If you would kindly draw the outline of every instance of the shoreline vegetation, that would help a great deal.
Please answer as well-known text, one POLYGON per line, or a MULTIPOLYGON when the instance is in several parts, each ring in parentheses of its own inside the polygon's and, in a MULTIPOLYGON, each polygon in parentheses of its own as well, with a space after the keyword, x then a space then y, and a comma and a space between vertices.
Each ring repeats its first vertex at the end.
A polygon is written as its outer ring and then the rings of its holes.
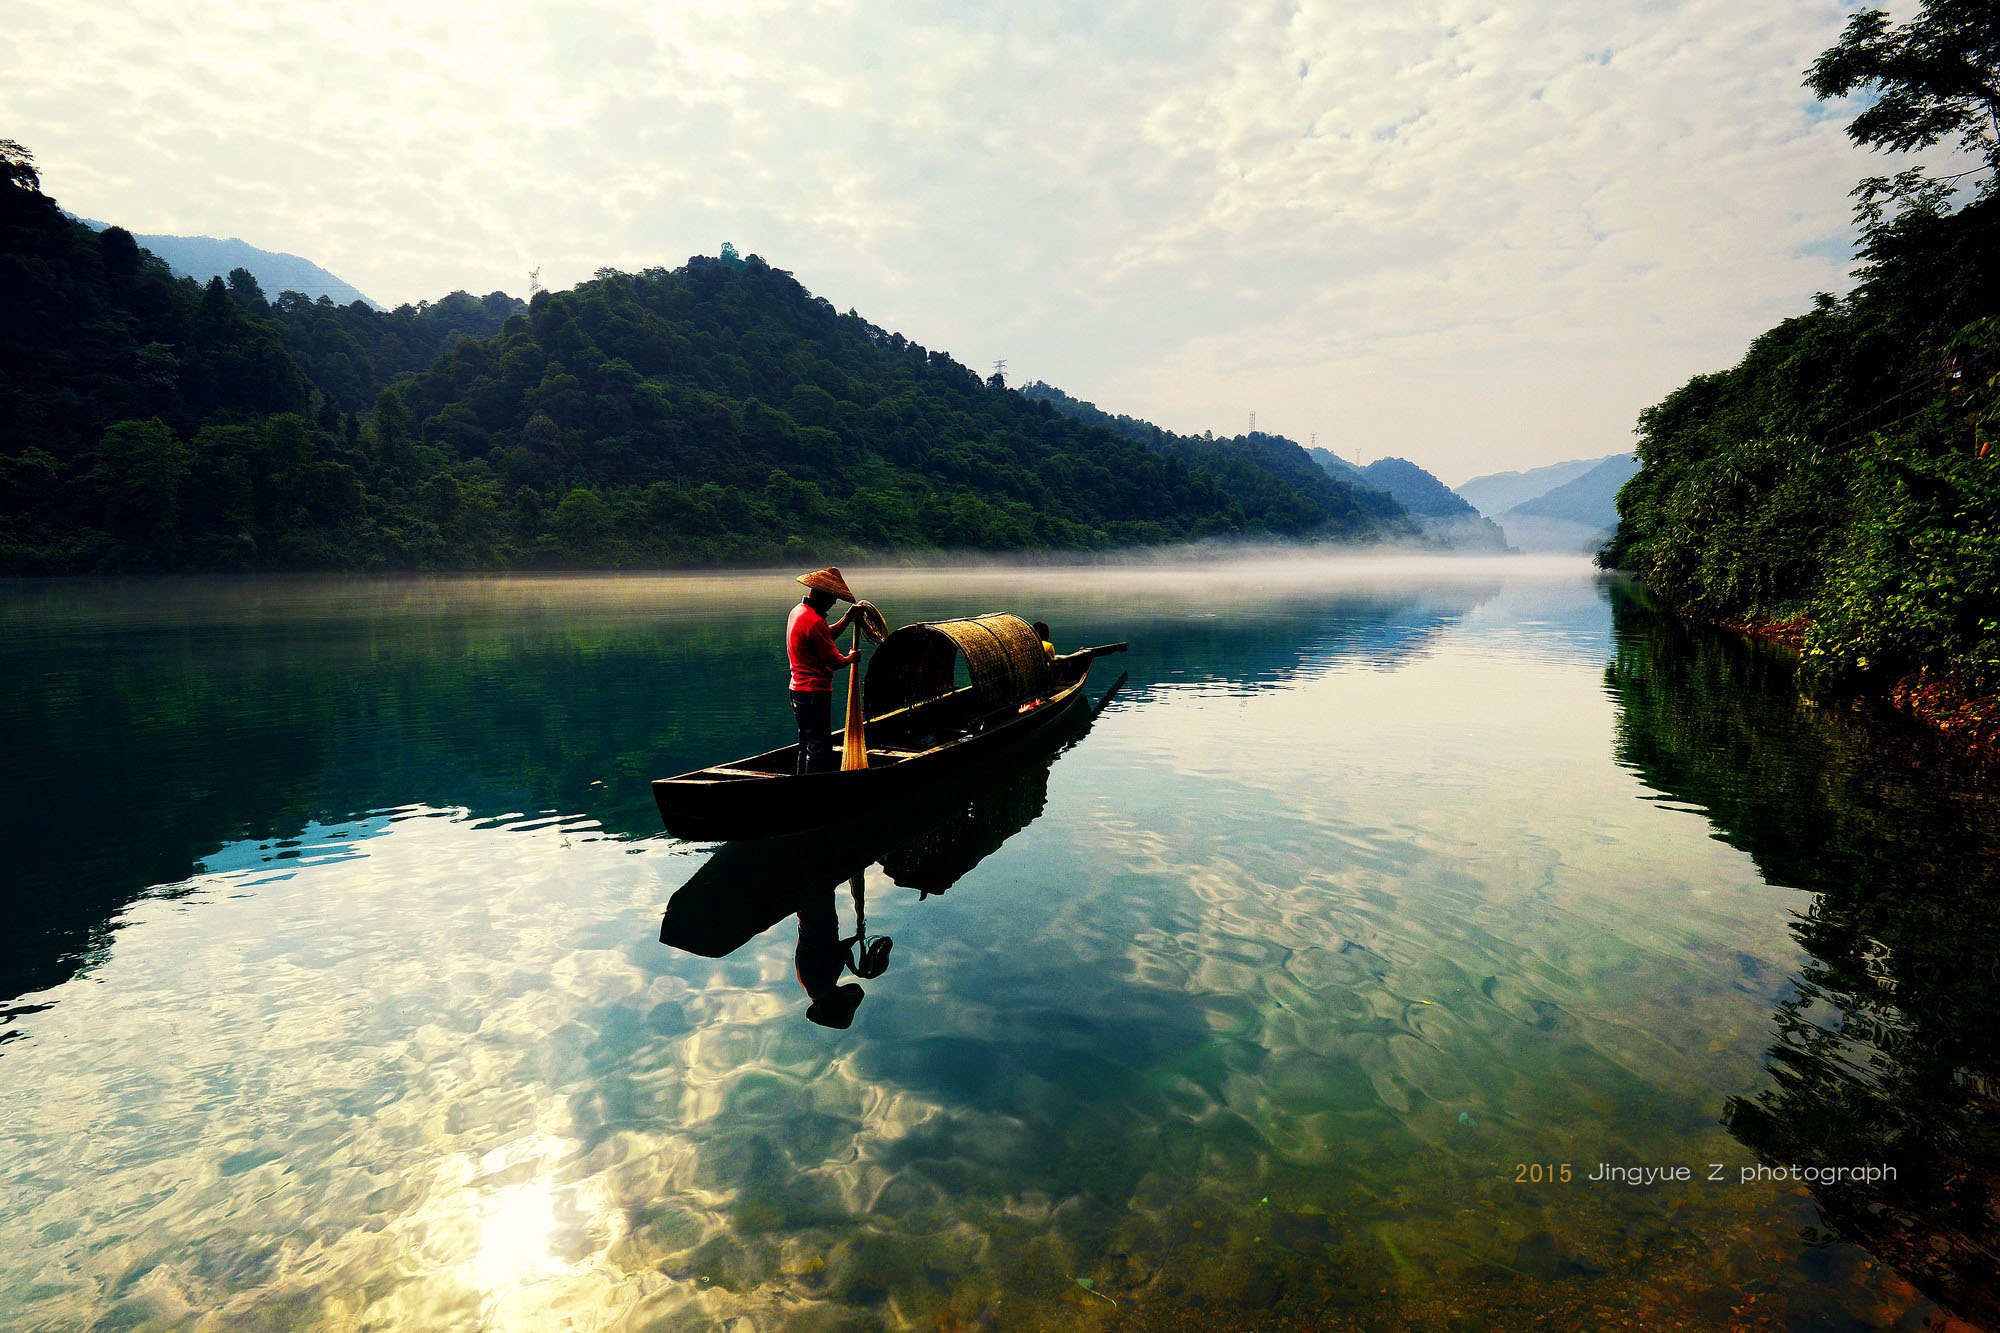
MULTIPOLYGON (((1888 684, 1878 692, 1856 692, 1843 697, 1877 705, 1941 736, 1986 774, 2000 775, 2000 693, 1970 687, 1964 678, 1922 667, 1888 684)), ((1709 617, 1678 610, 1674 613, 1785 650, 1797 660, 1801 654, 1809 622, 1800 617, 1784 620, 1709 617)))
POLYGON ((1807 73, 1806 83, 1819 98, 1874 94, 1847 129, 1856 144, 1894 153, 1946 146, 1978 166, 1941 176, 1919 167, 1863 181, 1854 191, 1861 234, 1854 290, 1845 298, 1820 294, 1811 309, 1758 336, 1735 368, 1694 378, 1639 416, 1638 472, 1618 494, 1619 526, 1598 561, 1633 574, 1656 599, 1680 614, 1791 647, 1798 655, 1800 685, 1812 696, 1876 699, 1939 732, 1984 761, 2000 756, 2000 192, 2000 12, 1954 0, 1927 0, 1918 14, 1897 27, 1880 11, 1861 12, 1807 73))

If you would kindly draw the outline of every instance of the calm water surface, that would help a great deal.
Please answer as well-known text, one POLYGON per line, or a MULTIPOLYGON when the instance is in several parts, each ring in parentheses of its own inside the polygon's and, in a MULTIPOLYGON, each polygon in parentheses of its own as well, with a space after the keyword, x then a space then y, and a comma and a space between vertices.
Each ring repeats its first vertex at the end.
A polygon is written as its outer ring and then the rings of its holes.
POLYGON ((2000 936, 1993 791, 1891 724, 1798 700, 1782 657, 1664 620, 1578 562, 1316 562, 1041 572, 851 571, 894 623, 1005 608, 1052 621, 1059 647, 1129 639, 1091 674, 1094 723, 949 803, 807 841, 715 848, 660 836, 646 780, 788 741, 780 628, 794 588, 785 577, 0 584, 8 931, 0 952, 0 1325, 25 1328, 609 1329, 1470 1328, 1919 1328, 1944 1316, 2000 1327, 1994 1186, 2000 1179, 2000 936), (858 931, 894 944, 858 1004, 815 1005, 794 970, 858 931), (1604 1167, 1686 1169, 1692 1180, 1596 1181, 1604 1167))

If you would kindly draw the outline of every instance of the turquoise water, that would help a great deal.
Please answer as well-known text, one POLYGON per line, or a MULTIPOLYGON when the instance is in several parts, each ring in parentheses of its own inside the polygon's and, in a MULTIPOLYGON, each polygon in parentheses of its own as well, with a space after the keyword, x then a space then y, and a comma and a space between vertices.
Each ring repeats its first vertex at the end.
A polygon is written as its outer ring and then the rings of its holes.
POLYGON ((1059 647, 1130 640, 1092 672, 1089 730, 936 810, 773 849, 682 844, 660 835, 645 781, 789 740, 779 629, 794 586, 781 576, 0 585, 12 930, 0 965, 0 1324, 32 1328, 874 1328, 1917 1327, 1944 1312, 1993 1324, 2000 934, 1991 911, 2000 828, 1990 789, 1890 722, 1798 700, 1782 657, 1663 620, 1577 562, 1354 560, 1065 571, 849 571, 894 623, 1003 608, 1051 620, 1059 647), (794 975, 802 936, 854 931, 895 943, 838 1027, 794 975), (1776 1178, 1791 1168, 1894 1168, 1894 1181, 1776 1178))

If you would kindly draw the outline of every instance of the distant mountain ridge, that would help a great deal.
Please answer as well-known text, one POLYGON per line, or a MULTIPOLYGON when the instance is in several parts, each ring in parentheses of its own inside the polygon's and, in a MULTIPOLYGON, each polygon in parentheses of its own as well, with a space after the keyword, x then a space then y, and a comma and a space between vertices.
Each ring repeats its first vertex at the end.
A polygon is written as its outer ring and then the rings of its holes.
POLYGON ((1411 512, 1425 517, 1445 519, 1476 517, 1476 509, 1429 471, 1408 460, 1396 457, 1384 457, 1358 470, 1366 483, 1391 494, 1411 512))
POLYGON ((1325 448, 1314 445, 1307 450, 1309 456, 1324 470, 1330 475, 1359 484, 1366 484, 1361 468, 1346 461, 1325 448))
POLYGON ((1496 517, 1517 505, 1538 497, 1585 474, 1605 460, 1599 458, 1577 459, 1522 471, 1509 471, 1477 476, 1452 489, 1486 517, 1496 517))
POLYGON ((1584 473, 1555 487, 1544 494, 1513 506, 1507 513, 1570 521, 1607 529, 1615 527, 1617 520, 1616 498, 1619 490, 1639 469, 1635 453, 1628 452, 1605 458, 1584 473))
MULTIPOLYGON (((385 308, 351 285, 317 264, 293 254, 263 250, 238 238, 220 239, 203 236, 133 234, 138 245, 164 259, 175 276, 187 276, 204 283, 212 276, 224 276, 239 266, 251 272, 271 299, 286 291, 295 291, 314 299, 324 296, 341 306, 359 300, 377 310, 385 308)), ((103 231, 108 224, 79 216, 78 220, 95 231, 103 231)))
POLYGON ((1425 535, 1461 550, 1505 550, 1508 540, 1494 521, 1484 517, 1451 488, 1407 458, 1379 458, 1365 467, 1358 467, 1331 451, 1315 446, 1307 452, 1329 475, 1386 493, 1424 525, 1425 535))
POLYGON ((1639 469, 1635 454, 1628 452, 1590 460, 1576 460, 1518 473, 1496 474, 1466 482, 1459 491, 1482 501, 1482 510, 1505 530, 1509 543, 1523 550, 1567 551, 1594 551, 1613 533, 1618 521, 1616 502, 1619 489, 1639 469), (1507 501, 1505 509, 1483 508, 1507 501))

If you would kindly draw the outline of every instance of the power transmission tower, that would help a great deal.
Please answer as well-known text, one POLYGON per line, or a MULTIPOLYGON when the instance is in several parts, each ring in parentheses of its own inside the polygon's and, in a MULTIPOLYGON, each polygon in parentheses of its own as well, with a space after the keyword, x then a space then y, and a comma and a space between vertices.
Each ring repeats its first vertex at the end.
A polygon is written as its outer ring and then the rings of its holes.
POLYGON ((1250 410, 1248 420, 1248 428, 1250 433, 1256 433, 1256 414, 1255 410, 1250 410))
POLYGON ((539 294, 544 290, 539 280, 540 266, 530 270, 530 299, 539 294))

